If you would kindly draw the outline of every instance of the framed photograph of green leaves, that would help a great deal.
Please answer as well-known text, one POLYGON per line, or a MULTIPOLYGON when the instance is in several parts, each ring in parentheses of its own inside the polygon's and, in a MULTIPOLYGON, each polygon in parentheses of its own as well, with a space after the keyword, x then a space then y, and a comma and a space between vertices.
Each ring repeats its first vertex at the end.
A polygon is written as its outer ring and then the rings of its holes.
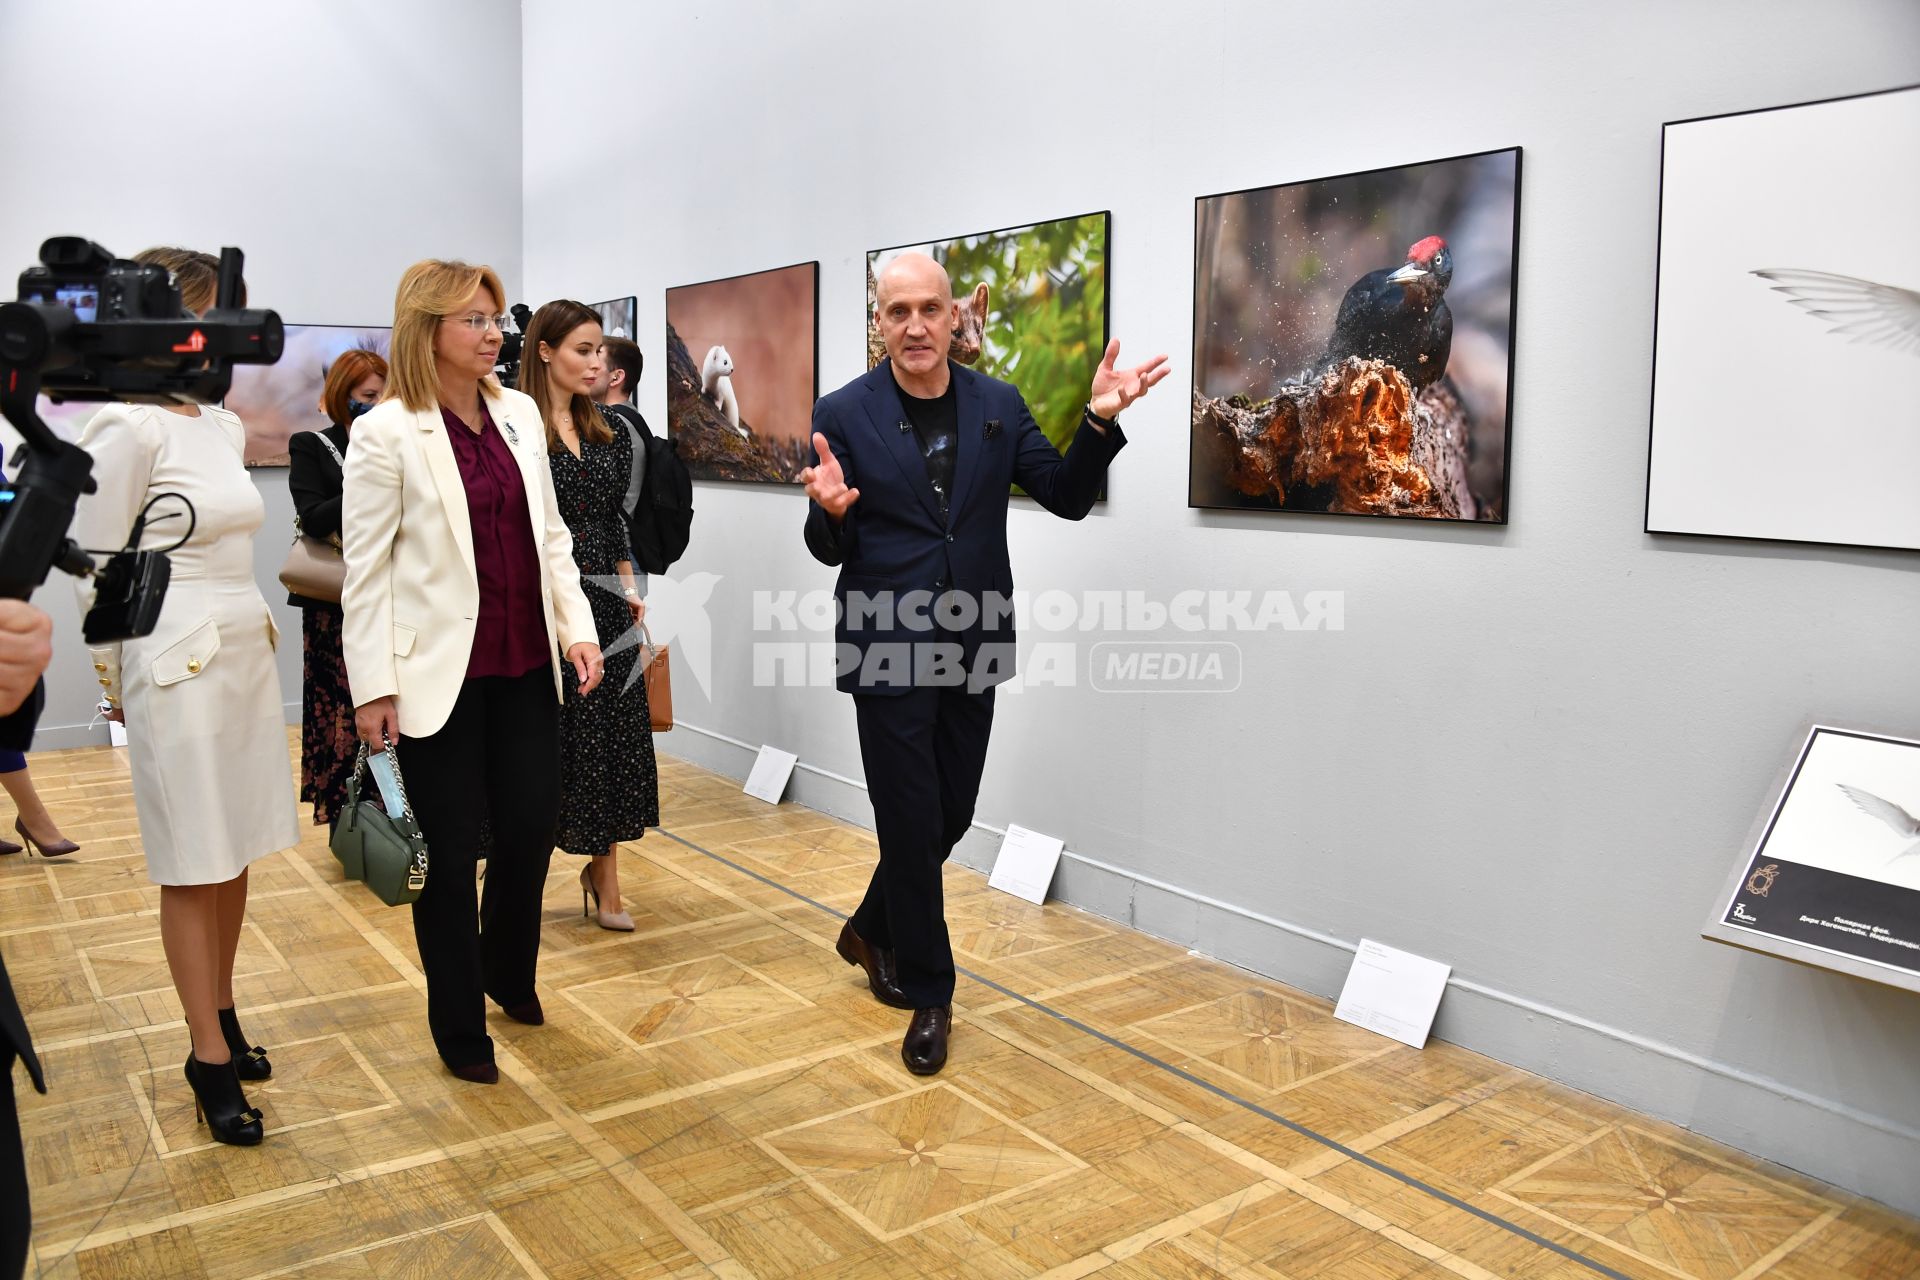
POLYGON ((1080 424, 1091 381, 1109 337, 1109 211, 1100 212, 870 251, 867 256, 867 304, 868 368, 876 366, 885 354, 874 316, 875 275, 898 253, 918 251, 942 264, 950 276, 957 306, 951 358, 981 373, 1017 385, 1041 430, 1063 452, 1080 424))

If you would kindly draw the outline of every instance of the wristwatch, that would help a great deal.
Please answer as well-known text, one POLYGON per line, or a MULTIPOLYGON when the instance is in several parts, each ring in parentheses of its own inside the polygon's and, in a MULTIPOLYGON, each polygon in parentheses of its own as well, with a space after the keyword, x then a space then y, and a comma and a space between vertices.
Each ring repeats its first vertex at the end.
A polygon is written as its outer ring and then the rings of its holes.
POLYGON ((1109 429, 1117 426, 1117 418, 1109 419, 1098 415, 1093 409, 1089 401, 1085 408, 1085 419, 1095 426, 1103 430, 1109 429))

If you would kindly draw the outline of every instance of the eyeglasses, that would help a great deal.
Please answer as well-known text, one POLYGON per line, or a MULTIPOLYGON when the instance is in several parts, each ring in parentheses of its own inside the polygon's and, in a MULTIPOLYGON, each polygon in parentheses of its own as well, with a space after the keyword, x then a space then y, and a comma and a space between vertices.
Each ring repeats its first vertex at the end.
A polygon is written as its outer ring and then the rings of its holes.
POLYGON ((484 332, 489 326, 503 333, 510 319, 504 315, 485 315, 478 313, 470 313, 464 316, 445 316, 444 320, 463 326, 476 333, 484 332))

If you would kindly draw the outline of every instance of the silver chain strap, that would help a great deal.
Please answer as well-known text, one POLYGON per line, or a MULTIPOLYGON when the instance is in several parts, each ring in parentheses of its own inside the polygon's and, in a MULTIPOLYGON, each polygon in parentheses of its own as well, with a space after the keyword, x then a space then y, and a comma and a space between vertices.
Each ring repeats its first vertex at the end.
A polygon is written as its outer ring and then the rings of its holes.
MULTIPOLYGON (((416 848, 413 864, 409 872, 410 888, 423 888, 428 871, 428 852, 423 838, 420 847, 416 848)), ((393 773, 403 804, 405 813, 410 816, 414 814, 401 769, 390 738, 383 732, 383 742, 388 753, 393 755, 393 773)), ((363 739, 359 746, 354 772, 356 782, 367 769, 369 759, 368 744, 363 739)), ((417 816, 414 820, 417 828, 417 816)))

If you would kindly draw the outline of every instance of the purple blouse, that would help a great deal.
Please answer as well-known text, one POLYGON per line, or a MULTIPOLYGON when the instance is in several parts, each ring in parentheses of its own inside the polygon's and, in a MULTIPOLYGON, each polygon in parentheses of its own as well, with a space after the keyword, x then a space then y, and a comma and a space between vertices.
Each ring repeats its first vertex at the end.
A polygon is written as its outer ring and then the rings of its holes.
POLYGON ((442 418, 453 447, 467 497, 480 604, 466 677, 519 676, 551 662, 541 589, 539 545, 532 525, 524 482, 515 458, 494 424, 483 400, 481 407, 482 429, 477 435, 453 411, 442 407, 442 418))

